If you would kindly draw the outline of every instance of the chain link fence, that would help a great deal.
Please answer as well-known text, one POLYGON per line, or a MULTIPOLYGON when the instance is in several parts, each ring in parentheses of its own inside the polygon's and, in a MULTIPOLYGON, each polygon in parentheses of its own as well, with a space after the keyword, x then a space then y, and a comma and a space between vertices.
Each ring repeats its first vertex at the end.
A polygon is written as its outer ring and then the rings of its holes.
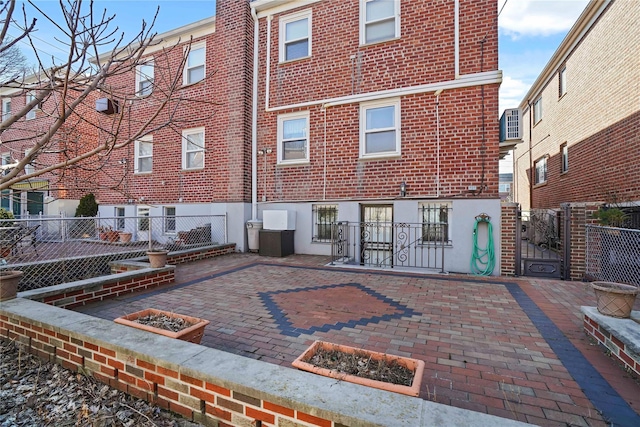
POLYGON ((640 286, 640 230, 618 228, 590 225, 586 225, 586 277, 591 280, 615 282, 640 286))
POLYGON ((24 274, 19 286, 19 291, 34 289, 110 274, 109 262, 145 256, 148 249, 164 249, 173 251, 227 243, 227 224, 225 215, 179 216, 95 217, 71 218, 39 216, 16 220, 0 221, 0 270, 22 270, 24 274))

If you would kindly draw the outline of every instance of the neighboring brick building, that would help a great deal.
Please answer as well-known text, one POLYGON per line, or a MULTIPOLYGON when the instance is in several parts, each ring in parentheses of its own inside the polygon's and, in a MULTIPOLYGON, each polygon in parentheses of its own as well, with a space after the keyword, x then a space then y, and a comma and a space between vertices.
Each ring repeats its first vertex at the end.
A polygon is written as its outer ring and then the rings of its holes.
POLYGON ((563 202, 602 202, 624 204, 637 204, 640 200, 640 176, 637 165, 640 161, 640 70, 637 53, 640 48, 640 9, 637 2, 618 0, 595 0, 590 2, 521 103, 524 142, 518 145, 514 153, 514 196, 524 209, 535 208, 558 209, 563 202))
POLYGON ((498 68, 497 3, 493 0, 461 0, 374 2, 362 0, 326 1, 288 1, 262 0, 250 4, 258 14, 258 48, 257 149, 264 155, 258 157, 257 192, 260 210, 296 210, 295 249, 296 253, 329 254, 328 233, 322 223, 336 220, 354 222, 383 218, 392 222, 442 226, 450 243, 444 252, 445 270, 468 273, 472 250, 473 228, 477 214, 486 213, 492 217, 497 237, 500 232, 500 200, 498 192, 498 91, 502 76, 498 68), (407 190, 401 193, 402 182, 407 190))
MULTIPOLYGON (((36 150, 37 156, 15 177, 20 177, 41 171, 47 167, 64 162, 67 158, 74 157, 90 147, 97 139, 97 130, 86 123, 83 118, 89 114, 87 105, 95 103, 95 94, 89 94, 88 103, 79 105, 49 140, 44 141, 44 137, 49 130, 56 125, 56 120, 63 104, 68 105, 76 100, 76 91, 72 90, 64 92, 64 99, 61 91, 55 91, 45 96, 43 101, 27 112, 22 112, 42 88, 49 88, 47 77, 43 75, 31 75, 26 78, 20 88, 13 88, 8 85, 0 89, 0 99, 2 103, 2 121, 8 123, 14 116, 22 116, 2 132, 0 153, 2 165, 10 165, 20 161, 38 144, 44 144, 41 148, 36 150)), ((57 215, 61 213, 73 215, 78 200, 85 191, 84 183, 88 182, 90 173, 87 169, 69 168, 64 171, 55 170, 13 183, 9 189, 2 190, 1 207, 13 212, 16 217, 28 215, 57 215)), ((7 169, 3 173, 7 180, 13 179, 9 174, 11 170, 7 169)))

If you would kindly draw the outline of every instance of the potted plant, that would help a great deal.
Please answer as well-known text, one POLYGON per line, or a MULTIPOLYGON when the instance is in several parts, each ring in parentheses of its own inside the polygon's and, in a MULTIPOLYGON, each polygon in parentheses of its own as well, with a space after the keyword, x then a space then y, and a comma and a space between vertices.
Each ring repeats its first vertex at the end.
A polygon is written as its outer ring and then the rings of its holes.
POLYGON ((99 236, 101 240, 102 240, 110 242, 115 242, 119 240, 119 233, 118 231, 114 231, 112 227, 108 226, 102 226, 98 228, 99 232, 99 236))
POLYGON ((23 275, 23 271, 13 270, 2 270, 0 273, 0 301, 4 301, 12 299, 16 297, 17 293, 18 285, 23 275))
POLYGON ((161 310, 151 308, 140 311, 114 319, 115 322, 124 325, 170 337, 194 343, 199 344, 204 333, 204 328, 211 322, 203 319, 161 310))
POLYGON ((168 251, 163 249, 151 249, 147 251, 148 260, 152 268, 160 268, 164 267, 167 263, 167 257, 168 251))
POLYGON ((412 396, 418 396, 425 365, 424 361, 410 358, 386 354, 322 341, 316 341, 291 364, 296 368, 328 377, 412 396))
POLYGON ((611 282, 601 281, 596 281, 591 284, 596 296, 598 312, 604 315, 620 318, 629 318, 636 298, 640 290, 637 286, 611 282))
POLYGON ((124 243, 128 243, 131 241, 132 237, 132 233, 124 231, 120 231, 119 234, 119 236, 120 242, 124 243))

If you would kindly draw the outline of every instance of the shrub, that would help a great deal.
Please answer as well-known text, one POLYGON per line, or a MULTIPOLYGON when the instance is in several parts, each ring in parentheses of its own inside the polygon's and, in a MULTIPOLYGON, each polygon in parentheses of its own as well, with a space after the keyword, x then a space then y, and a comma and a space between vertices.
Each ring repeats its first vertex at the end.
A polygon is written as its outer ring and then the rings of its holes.
POLYGON ((75 213, 75 217, 95 217, 98 212, 98 205, 95 199, 94 194, 90 193, 84 196, 80 199, 79 204, 77 208, 75 213))

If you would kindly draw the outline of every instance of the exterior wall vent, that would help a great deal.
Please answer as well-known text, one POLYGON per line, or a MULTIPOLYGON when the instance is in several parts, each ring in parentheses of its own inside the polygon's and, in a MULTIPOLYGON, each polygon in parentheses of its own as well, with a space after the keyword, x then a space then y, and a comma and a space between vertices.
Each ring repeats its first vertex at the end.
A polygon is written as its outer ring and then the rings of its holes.
POLYGON ((522 140, 522 118, 520 109, 515 108, 513 109, 505 109, 500 119, 500 142, 512 140, 522 140))

